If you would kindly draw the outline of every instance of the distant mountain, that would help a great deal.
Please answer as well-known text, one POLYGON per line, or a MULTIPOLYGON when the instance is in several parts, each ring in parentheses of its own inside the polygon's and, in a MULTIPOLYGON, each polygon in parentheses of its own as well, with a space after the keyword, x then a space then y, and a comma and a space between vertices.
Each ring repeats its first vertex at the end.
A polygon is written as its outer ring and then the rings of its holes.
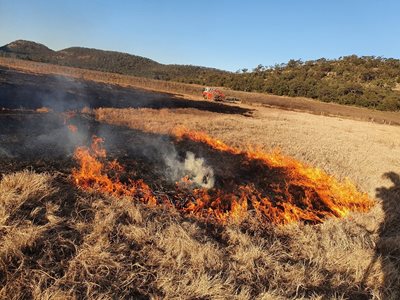
POLYGON ((53 55, 55 52, 42 44, 37 43, 29 41, 19 40, 18 40, 1 47, 0 46, 0 51, 11 54, 21 55, 22 56, 30 56, 28 55, 36 56, 53 55))
POLYGON ((273 66, 264 66, 260 65, 250 71, 246 69, 235 73, 204 67, 188 65, 165 65, 144 57, 124 53, 77 47, 73 47, 58 51, 54 51, 43 45, 28 41, 18 40, 0 48, 0 56, 12 57, 48 63, 149 78, 213 86, 221 86, 236 90, 247 91, 253 91, 279 95, 310 98, 328 102, 334 102, 347 105, 352 105, 383 110, 400 111, 400 59, 369 56, 359 57, 355 55, 345 56, 335 59, 327 59, 323 58, 304 62, 300 60, 291 60, 286 63, 273 66))
POLYGON ((118 52, 79 47, 73 47, 64 49, 59 51, 55 51, 41 44, 29 41, 21 40, 17 40, 0 48, 0 56, 4 56, 30 60, 61 65, 81 68, 122 74, 166 80, 174 80, 179 81, 189 77, 194 77, 199 78, 214 75, 218 76, 229 72, 211 68, 188 65, 165 65, 144 57, 118 52))

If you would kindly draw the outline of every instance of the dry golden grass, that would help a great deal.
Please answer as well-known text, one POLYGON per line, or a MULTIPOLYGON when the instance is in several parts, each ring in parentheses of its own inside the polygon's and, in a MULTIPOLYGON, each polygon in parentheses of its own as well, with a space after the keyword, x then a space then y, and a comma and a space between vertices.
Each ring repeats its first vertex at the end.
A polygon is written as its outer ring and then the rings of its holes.
POLYGON ((398 127, 270 109, 259 108, 253 118, 204 112, 191 109, 165 110, 137 109, 99 109, 94 112, 98 120, 150 132, 167 133, 175 126, 182 125, 194 130, 201 130, 232 145, 243 147, 250 143, 268 151, 279 146, 284 153, 324 169, 338 177, 347 176, 379 202, 369 213, 354 213, 343 219, 330 219, 322 224, 313 226, 296 223, 284 226, 262 225, 249 216, 240 226, 233 224, 222 226, 204 223, 182 216, 173 210, 161 207, 148 207, 126 198, 117 199, 94 193, 86 193, 73 189, 65 177, 26 171, 3 176, 0 183, 0 298, 13 299, 271 299, 400 299, 400 177, 400 133, 398 127), (386 172, 387 180, 381 177, 386 172))
MULTIPOLYGON (((290 250, 278 249, 275 253, 286 252, 287 257, 301 257, 314 266, 303 265, 296 275, 287 274, 289 281, 297 282, 297 287, 308 291, 302 295, 310 296, 309 291, 319 284, 326 287, 331 292, 340 290, 337 285, 345 285, 347 292, 360 290, 369 291, 370 297, 395 299, 400 296, 399 259, 399 234, 400 224, 397 220, 400 215, 400 183, 397 178, 400 173, 400 131, 397 127, 337 118, 271 109, 258 108, 253 118, 241 116, 231 116, 187 109, 169 110, 133 109, 96 109, 96 118, 101 121, 157 133, 169 133, 177 126, 183 126, 193 130, 201 130, 229 144, 240 147, 255 145, 266 151, 278 148, 285 154, 293 156, 302 161, 321 168, 339 178, 348 177, 371 196, 380 201, 373 211, 346 221, 328 221, 320 227, 302 227, 298 225, 283 227, 290 242, 290 250), (367 288, 368 282, 372 280, 379 288, 367 288), (350 287, 349 282, 357 282, 358 288, 350 287), (395 185, 390 188, 383 188, 391 181, 395 185), (321 269, 325 269, 326 275, 321 275, 321 269), (332 280, 328 284, 326 278, 332 280), (362 227, 365 232, 359 231, 362 227)), ((260 252, 256 247, 244 250, 243 255, 250 257, 260 252)), ((281 274, 281 261, 271 269, 281 274)), ((250 272, 251 266, 242 261, 242 268, 250 272)), ((325 295, 326 290, 315 293, 325 295)), ((287 296, 294 293, 277 293, 287 296)), ((257 241, 256 246, 263 242, 257 241)))
MULTIPOLYGON (((386 291, 382 286, 388 275, 382 271, 384 257, 376 257, 375 244, 379 238, 378 229, 382 214, 380 206, 365 214, 354 214, 343 220, 329 220, 320 226, 294 225, 262 228, 250 219, 240 227, 233 225, 222 227, 204 224, 182 217, 173 211, 139 205, 126 198, 115 199, 93 194, 68 199, 73 203, 67 211, 56 204, 63 193, 58 179, 45 174, 38 174, 27 171, 4 176, 0 184, 1 200, 5 207, 1 224, 2 240, 0 251, 2 281, 0 293, 1 298, 10 299, 32 298, 37 299, 137 299, 285 299, 289 298, 310 299, 370 297, 381 298, 388 292, 397 297, 394 290, 386 291), (38 208, 42 211, 40 218, 35 218, 38 208)), ((391 281, 398 284, 398 274, 392 274, 391 281)))

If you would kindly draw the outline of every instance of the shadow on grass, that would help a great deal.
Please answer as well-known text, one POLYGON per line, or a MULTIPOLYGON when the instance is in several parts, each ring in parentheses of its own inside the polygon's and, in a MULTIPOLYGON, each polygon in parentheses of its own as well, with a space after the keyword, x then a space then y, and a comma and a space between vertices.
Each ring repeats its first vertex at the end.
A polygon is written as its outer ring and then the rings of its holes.
POLYGON ((383 186, 376 189, 376 197, 382 201, 382 206, 384 214, 384 219, 380 226, 378 231, 379 237, 376 247, 376 253, 367 270, 362 281, 362 286, 365 286, 366 282, 371 275, 374 266, 380 258, 382 262, 383 282, 382 291, 385 299, 400 299, 400 175, 394 172, 388 172, 383 175, 383 177, 391 181, 392 186, 388 187, 383 186))
POLYGON ((377 246, 376 256, 382 258, 382 267, 384 275, 384 293, 387 297, 387 299, 400 299, 400 175, 394 172, 386 172, 383 176, 391 181, 392 186, 388 187, 381 187, 376 189, 376 197, 382 200, 382 205, 385 216, 379 230, 379 239, 377 246))

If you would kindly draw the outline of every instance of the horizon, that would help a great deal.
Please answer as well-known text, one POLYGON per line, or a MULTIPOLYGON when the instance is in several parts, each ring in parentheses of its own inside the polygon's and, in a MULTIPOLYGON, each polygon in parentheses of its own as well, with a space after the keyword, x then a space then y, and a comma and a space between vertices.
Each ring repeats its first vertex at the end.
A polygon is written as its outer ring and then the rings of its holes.
POLYGON ((71 47, 82 47, 127 53, 148 58, 163 64, 174 64, 202 66, 235 72, 242 69, 251 70, 260 64, 270 66, 287 62, 291 59, 314 60, 321 58, 334 59, 349 55, 399 58, 400 42, 392 37, 400 35, 396 12, 400 7, 396 1, 385 1, 385 5, 379 5, 372 1, 353 1, 349 3, 342 0, 331 3, 320 3, 315 0, 310 0, 303 3, 288 0, 280 3, 267 3, 256 1, 246 4, 235 1, 221 1, 214 5, 210 0, 200 3, 187 3, 183 1, 174 1, 167 3, 132 1, 120 1, 111 5, 104 1, 80 3, 76 1, 63 2, 46 0, 33 3, 26 1, 16 1, 12 2, 0 0, 0 26, 5 29, 0 38, 0 44, 5 45, 19 39, 37 42, 57 51, 71 47))

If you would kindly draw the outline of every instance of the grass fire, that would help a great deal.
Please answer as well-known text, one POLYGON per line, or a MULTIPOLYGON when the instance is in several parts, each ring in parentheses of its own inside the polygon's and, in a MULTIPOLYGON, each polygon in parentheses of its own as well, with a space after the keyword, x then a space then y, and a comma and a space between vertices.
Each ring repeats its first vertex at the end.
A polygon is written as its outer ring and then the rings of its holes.
POLYGON ((322 222, 326 217, 344 217, 351 211, 367 212, 372 206, 373 202, 366 193, 360 193, 350 181, 340 182, 319 169, 306 166, 292 158, 286 157, 276 152, 268 154, 260 151, 250 150, 243 151, 227 145, 200 132, 193 132, 179 127, 172 133, 177 140, 186 140, 203 143, 212 149, 229 156, 233 156, 241 162, 235 182, 231 182, 212 188, 196 187, 187 175, 177 183, 172 193, 157 197, 148 184, 141 179, 136 180, 129 178, 124 184, 120 179, 124 172, 124 168, 116 160, 107 161, 106 152, 102 147, 103 139, 94 137, 90 148, 86 147, 78 147, 75 152, 75 159, 79 162, 79 167, 73 171, 72 176, 79 187, 106 193, 116 196, 129 196, 136 200, 151 204, 168 204, 184 214, 206 220, 210 220, 222 223, 239 222, 246 218, 251 211, 262 222, 268 222, 278 224, 284 224, 296 221, 301 221, 314 224, 322 222))

